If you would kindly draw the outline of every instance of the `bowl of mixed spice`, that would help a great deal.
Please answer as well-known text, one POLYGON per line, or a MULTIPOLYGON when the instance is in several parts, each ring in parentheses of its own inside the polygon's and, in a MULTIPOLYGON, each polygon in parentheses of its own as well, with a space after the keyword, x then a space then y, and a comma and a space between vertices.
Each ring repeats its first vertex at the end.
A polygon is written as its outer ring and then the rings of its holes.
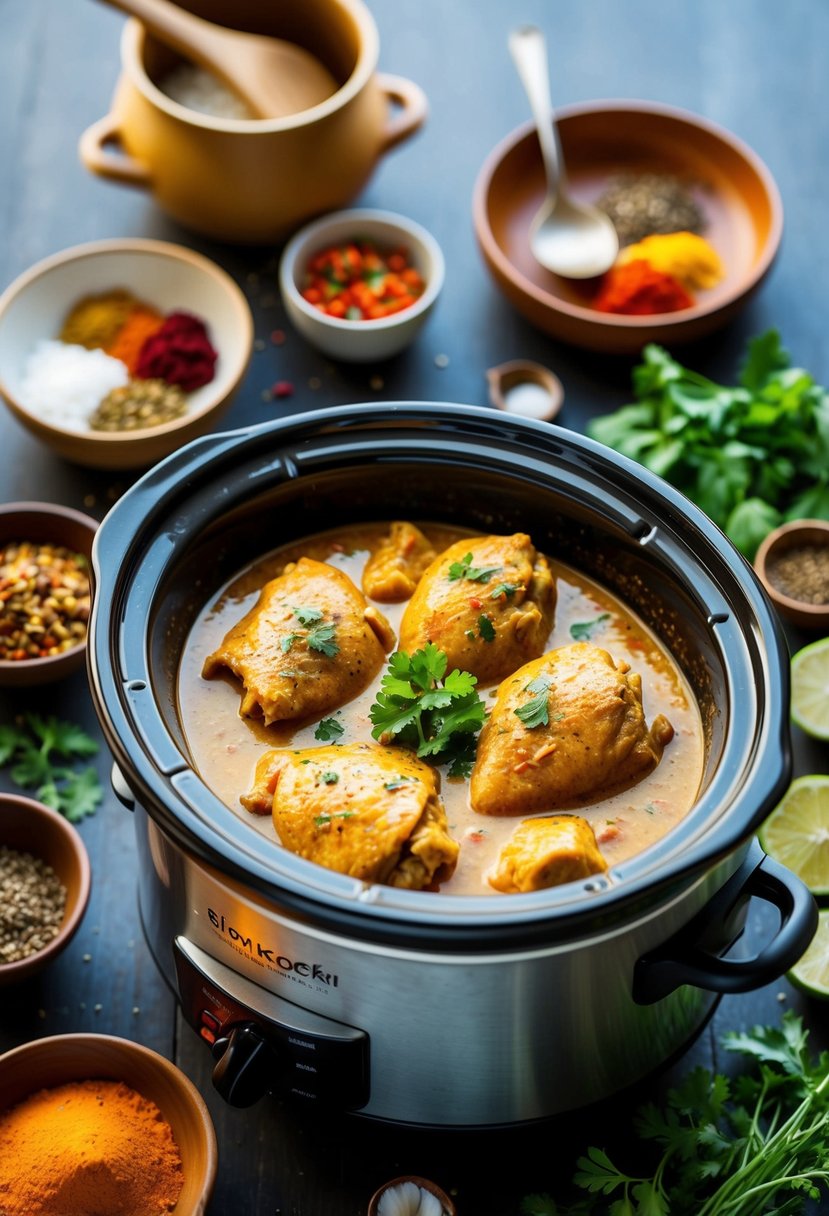
POLYGON ((817 519, 799 519, 784 524, 769 533, 758 549, 755 560, 755 570, 781 617, 802 629, 829 632, 829 521, 817 519))
POLYGON ((767 167, 745 143, 714 123, 680 109, 646 101, 598 101, 563 107, 556 115, 570 192, 577 200, 597 206, 609 216, 619 238, 619 256, 605 275, 577 281, 551 273, 534 260, 530 245, 530 225, 545 195, 546 182, 535 126, 529 122, 507 136, 486 159, 474 187, 473 212, 477 241, 494 281, 514 307, 541 329, 574 345, 610 353, 635 354, 649 341, 669 345, 702 337, 727 322, 741 308, 770 271, 780 243, 783 215, 779 192, 767 167))
POLYGON ((30 798, 11 794, 0 794, 0 988, 27 980, 53 960, 69 943, 80 925, 88 903, 90 891, 90 865, 85 847, 77 830, 58 812, 30 798))
POLYGON ((91 601, 90 562, 97 521, 77 510, 49 503, 19 502, 0 505, 0 686, 21 686, 43 684, 64 678, 84 664, 91 601))
POLYGON ((74 247, 45 259, 20 276, 0 297, 0 392, 17 420, 62 457, 90 467, 120 469, 145 467, 212 428, 237 389, 247 368, 253 345, 253 319, 243 292, 226 272, 210 260, 182 246, 146 239, 112 239, 74 247))

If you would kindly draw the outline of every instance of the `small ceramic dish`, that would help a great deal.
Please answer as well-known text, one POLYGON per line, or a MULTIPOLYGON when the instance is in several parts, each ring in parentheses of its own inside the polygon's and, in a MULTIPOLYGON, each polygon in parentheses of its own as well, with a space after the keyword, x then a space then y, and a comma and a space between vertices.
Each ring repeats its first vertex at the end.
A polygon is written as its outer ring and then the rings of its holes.
MULTIPOLYGON (((0 1111, 10 1108, 35 1092, 82 1080, 112 1080, 122 1082, 156 1105, 170 1126, 181 1157, 183 1182, 181 1191, 173 1212, 185 1216, 204 1216, 214 1186, 218 1159, 215 1131, 207 1108, 197 1089, 184 1073, 158 1053, 125 1039, 97 1034, 68 1034, 34 1040, 0 1056, 0 1111)), ((136 1153, 146 1152, 148 1145, 136 1144, 136 1153)))
POLYGON ((380 361, 399 353, 415 339, 438 298, 444 279, 444 260, 439 245, 426 230, 407 217, 379 210, 353 209, 333 213, 301 229, 286 245, 280 262, 279 279, 283 301, 290 320, 309 343, 332 358, 352 362, 380 361), (404 248, 425 283, 423 294, 410 306, 396 313, 373 320, 347 320, 327 315, 303 298, 301 292, 309 262, 314 255, 334 245, 349 243, 362 238, 371 241, 381 252, 404 248))
POLYGON ((212 261, 184 247, 159 241, 139 239, 110 239, 70 248, 41 261, 17 278, 0 297, 0 392, 18 421, 59 455, 85 466, 112 469, 147 467, 213 427, 239 385, 248 366, 253 344, 253 318, 243 293, 229 275, 212 261), (171 421, 142 429, 108 432, 70 427, 45 418, 26 402, 23 387, 27 363, 38 341, 58 338, 66 314, 83 297, 123 288, 164 315, 182 311, 202 319, 218 356, 213 381, 188 394, 186 414, 171 421))
POLYGON ((503 411, 527 418, 551 421, 559 414, 564 401, 564 389, 558 377, 543 365, 527 360, 511 360, 487 370, 486 374, 489 387, 490 402, 503 411))
POLYGON ((43 804, 22 796, 0 793, 0 845, 16 853, 27 853, 43 862, 52 869, 66 891, 66 900, 62 923, 57 935, 40 950, 16 961, 0 963, 0 986, 7 986, 27 980, 50 963, 70 943, 82 920, 89 900, 91 880, 88 854, 79 833, 62 815, 43 804))
POLYGON ((507 136, 490 154, 480 172, 474 189, 473 214, 477 239, 488 270, 509 301, 537 327, 572 345, 612 353, 637 354, 647 342, 673 344, 696 339, 716 329, 733 317, 769 272, 781 239, 783 215, 779 193, 770 172, 752 150, 724 129, 683 110, 641 101, 598 101, 561 108, 556 117, 572 195, 578 200, 595 203, 610 179, 621 173, 670 173, 689 185, 708 222, 703 235, 721 255, 726 274, 717 286, 699 294, 694 306, 671 313, 645 316, 610 314, 591 309, 590 301, 597 288, 596 280, 570 281, 545 270, 535 261, 529 246, 529 229, 546 189, 535 126, 529 122, 507 136))
POLYGON ((368 1205, 367 1216, 416 1216, 420 1212, 427 1212, 431 1216, 434 1208, 434 1216, 456 1216, 456 1208, 452 1200, 437 1184, 418 1176, 406 1175, 394 1179, 382 1185, 373 1195, 368 1205), (439 1207, 429 1197, 433 1197, 439 1207))
POLYGON ((829 632, 829 522, 817 519, 801 519, 782 525, 768 534, 758 549, 753 567, 781 617, 802 629, 829 632), (816 603, 797 598, 796 593, 801 578, 809 588, 822 588, 826 597, 823 602, 816 603))
MULTIPOLYGON (((94 519, 76 510, 54 504, 37 502, 18 502, 0 505, 0 554, 9 542, 27 542, 57 545, 82 556, 91 572, 91 551, 97 523, 94 519)), ((86 647, 86 634, 82 640, 68 649, 51 655, 21 659, 0 659, 0 686, 18 687, 48 683, 64 678, 83 665, 86 647)), ((4 612, 0 604, 0 618, 4 612)))

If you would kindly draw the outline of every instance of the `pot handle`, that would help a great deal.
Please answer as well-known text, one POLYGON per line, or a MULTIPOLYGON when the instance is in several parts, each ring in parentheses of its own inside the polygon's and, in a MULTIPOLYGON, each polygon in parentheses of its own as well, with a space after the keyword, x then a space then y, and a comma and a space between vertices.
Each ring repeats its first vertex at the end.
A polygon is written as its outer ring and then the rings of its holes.
POLYGON ((807 887, 790 871, 766 855, 755 839, 742 866, 691 921, 666 942, 637 961, 634 970, 632 998, 639 1004, 649 1005, 665 997, 681 985, 688 984, 713 992, 730 994, 751 991, 772 982, 787 971, 802 955, 814 935, 818 920, 817 904, 807 887), (774 905, 780 913, 780 924, 774 936, 753 959, 731 960, 719 956, 742 934, 745 908, 749 898, 756 897, 774 905))
POLYGON ((146 188, 151 186, 150 172, 139 162, 130 157, 123 149, 118 121, 114 114, 108 114, 94 123, 82 133, 79 143, 79 151, 81 159, 86 168, 95 174, 123 184, 146 188), (113 150, 116 145, 119 151, 113 150))
POLYGON ((392 113, 381 136, 380 155, 410 137, 423 123, 428 113, 428 104, 426 96, 419 86, 404 77, 378 72, 378 81, 380 89, 390 103, 395 103, 398 108, 396 112, 392 113))

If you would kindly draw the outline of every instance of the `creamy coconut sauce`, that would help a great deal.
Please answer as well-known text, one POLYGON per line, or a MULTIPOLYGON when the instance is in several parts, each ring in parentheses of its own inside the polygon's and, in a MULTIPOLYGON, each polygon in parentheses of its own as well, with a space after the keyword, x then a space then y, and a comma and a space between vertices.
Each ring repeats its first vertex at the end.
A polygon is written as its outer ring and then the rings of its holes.
MULTIPOLYGON (((666 649, 638 618, 605 589, 573 569, 550 559, 558 594, 555 623, 546 649, 572 643, 571 626, 609 614, 591 629, 589 640, 625 662, 642 677, 644 711, 649 724, 659 712, 666 716, 676 731, 656 768, 630 788, 598 801, 568 805, 590 822, 609 867, 641 851, 665 835, 683 818, 696 799, 703 770, 703 736, 699 711, 690 688, 666 649)), ((231 675, 206 680, 200 675, 206 656, 216 650, 229 629, 255 604, 260 588, 301 555, 327 561, 346 572, 359 588, 366 559, 389 529, 385 523, 332 530, 276 550, 238 575, 208 603, 192 627, 181 660, 178 687, 180 717, 194 764, 201 777, 231 811, 269 839, 278 840, 271 817, 253 815, 240 805, 239 797, 251 787, 256 761, 264 750, 275 747, 319 747, 313 735, 318 722, 264 725, 258 720, 239 716, 241 684, 231 675)), ((450 780, 442 773, 441 790, 451 834, 461 846, 455 875, 440 887, 442 893, 465 895, 489 894, 503 899, 483 877, 522 818, 483 816, 470 809, 466 780, 450 780)), ((339 743, 371 741, 369 712, 386 665, 360 697, 330 713, 345 727, 339 743)), ((420 524, 438 552, 469 532, 437 525, 420 524)), ((397 631, 406 604, 376 604, 397 631)), ((484 700, 493 700, 497 688, 478 685, 484 700)))

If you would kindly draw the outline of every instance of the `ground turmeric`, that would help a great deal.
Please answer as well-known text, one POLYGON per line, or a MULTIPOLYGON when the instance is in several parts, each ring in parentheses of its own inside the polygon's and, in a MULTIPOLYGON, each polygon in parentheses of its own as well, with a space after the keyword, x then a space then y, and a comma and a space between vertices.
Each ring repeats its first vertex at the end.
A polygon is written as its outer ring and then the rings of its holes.
POLYGON ((39 1091, 0 1115, 0 1216, 154 1216, 174 1210, 183 1182, 180 1154, 169 1124, 156 1105, 120 1081, 87 1080, 39 1091))
POLYGON ((656 270, 678 279, 688 291, 709 289, 715 286, 724 277, 724 268, 718 252, 702 237, 687 230, 668 234, 651 235, 636 243, 628 246, 621 251, 617 262, 619 266, 638 260, 645 260, 656 270))

